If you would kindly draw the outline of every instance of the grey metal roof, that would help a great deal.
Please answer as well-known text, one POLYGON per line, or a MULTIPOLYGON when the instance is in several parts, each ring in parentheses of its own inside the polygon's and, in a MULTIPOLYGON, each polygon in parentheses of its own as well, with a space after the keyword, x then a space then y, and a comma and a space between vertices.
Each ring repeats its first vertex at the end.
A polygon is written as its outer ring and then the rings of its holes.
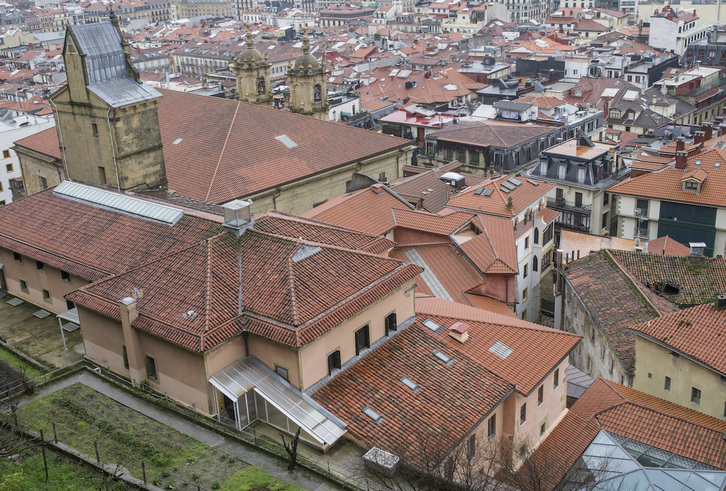
POLYGON ((101 23, 86 24, 74 26, 71 32, 77 48, 81 54, 85 55, 85 59, 89 82, 88 88, 112 107, 119 107, 124 105, 161 97, 160 93, 153 88, 138 83, 129 76, 126 61, 126 55, 118 32, 111 22, 99 22, 101 23))
POLYGON ((516 102, 504 100, 494 102, 493 106, 496 108, 510 111, 514 111, 521 112, 526 110, 533 106, 529 103, 520 102, 516 102))
POLYGON ((95 84, 89 84, 88 89, 102 99, 108 104, 113 107, 118 107, 134 103, 162 97, 162 95, 152 87, 138 83, 129 77, 120 79, 110 80, 95 84))
POLYGON ((54 194, 92 205, 118 212, 171 225, 175 224, 183 215, 183 211, 179 209, 120 193, 70 181, 65 181, 54 188, 54 194))
POLYGON ((245 393, 253 390, 302 428, 320 443, 324 445, 330 445, 334 443, 346 433, 345 424, 317 403, 294 388, 282 382, 277 375, 251 356, 243 359, 239 359, 213 375, 208 381, 231 399, 237 399, 245 393))

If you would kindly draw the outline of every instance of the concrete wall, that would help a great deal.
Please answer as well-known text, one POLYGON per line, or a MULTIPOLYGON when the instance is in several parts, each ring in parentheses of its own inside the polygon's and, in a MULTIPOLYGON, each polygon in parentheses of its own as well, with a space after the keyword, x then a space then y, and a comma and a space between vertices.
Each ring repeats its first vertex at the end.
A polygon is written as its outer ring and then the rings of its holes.
POLYGON ((636 340, 636 370, 637 376, 632 387, 655 396, 710 415, 719 418, 726 418, 726 380, 718 373, 692 361, 684 356, 676 356, 671 354, 671 350, 637 335, 636 340), (701 390, 701 399, 699 404, 691 402, 691 392, 694 387, 701 390), (670 390, 665 390, 665 376, 671 379, 670 390))
POLYGON ((64 295, 85 285, 88 281, 74 275, 69 275, 69 281, 62 280, 61 270, 57 269, 45 264, 43 270, 38 270, 35 259, 21 255, 21 262, 15 261, 12 251, 0 247, 0 261, 3 265, 7 291, 15 296, 28 301, 54 313, 61 313, 68 310, 64 295), (27 283, 27 291, 22 290, 20 284, 21 279, 27 283), (49 300, 44 298, 43 290, 49 291, 50 296, 49 300))

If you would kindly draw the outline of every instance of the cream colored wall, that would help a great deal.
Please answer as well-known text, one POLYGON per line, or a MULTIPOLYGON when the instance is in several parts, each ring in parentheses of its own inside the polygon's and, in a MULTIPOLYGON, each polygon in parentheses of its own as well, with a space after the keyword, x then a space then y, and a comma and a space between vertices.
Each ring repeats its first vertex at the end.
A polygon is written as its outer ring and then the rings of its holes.
POLYGON ((13 147, 18 156, 21 168, 25 191, 27 195, 31 195, 43 190, 41 177, 45 177, 48 188, 54 186, 66 179, 65 172, 62 167, 61 163, 52 158, 34 153, 18 147, 13 147))
POLYGON ((250 336, 248 342, 250 355, 254 356, 270 369, 274 371, 277 365, 288 370, 288 377, 291 384, 301 390, 302 385, 301 380, 299 358, 296 350, 287 347, 256 336, 250 336))
POLYGON ((70 283, 65 281, 61 277, 61 271, 46 264, 43 272, 37 269, 35 259, 21 255, 21 264, 15 261, 12 251, 0 248, 0 263, 2 263, 8 292, 13 295, 37 305, 54 313, 61 313, 68 310, 64 295, 88 283, 89 282, 74 275, 70 275, 70 283), (20 288, 19 279, 23 279, 27 283, 28 291, 24 293, 20 288), (43 289, 47 290, 51 296, 50 301, 46 301, 43 297, 43 289))
POLYGON ((658 397, 704 413, 719 418, 726 418, 726 380, 722 379, 721 375, 698 364, 683 356, 675 356, 670 354, 671 350, 650 341, 640 336, 636 336, 636 371, 638 375, 634 380, 634 388, 658 397), (693 387, 701 389, 701 397, 700 404, 691 403, 691 391, 693 387), (665 390, 665 376, 671 377, 671 387, 670 391, 665 390))
POLYGON ((401 176, 401 168, 410 162, 411 148, 407 148, 393 151, 371 159, 330 171, 324 174, 279 187, 274 190, 264 192, 248 197, 253 200, 252 212, 259 213, 275 209, 294 214, 299 214, 312 209, 314 204, 320 203, 341 195, 346 192, 346 182, 351 180, 353 172, 358 172, 377 179, 381 172, 385 172, 387 178, 391 180, 401 176))
POLYGON ((79 306, 79 318, 82 329, 83 339, 86 358, 96 363, 124 376, 129 377, 129 370, 124 367, 121 347, 124 343, 123 333, 120 322, 114 320, 79 306))
POLYGON ((328 355, 339 349, 341 353, 341 365, 356 357, 354 332, 368 324, 369 326, 370 345, 385 336, 385 317, 395 311, 399 324, 414 315, 414 298, 413 285, 416 280, 411 280, 391 294, 375 303, 339 325, 303 348, 300 353, 301 375, 300 383, 303 390, 309 387, 328 375, 327 362, 328 355))

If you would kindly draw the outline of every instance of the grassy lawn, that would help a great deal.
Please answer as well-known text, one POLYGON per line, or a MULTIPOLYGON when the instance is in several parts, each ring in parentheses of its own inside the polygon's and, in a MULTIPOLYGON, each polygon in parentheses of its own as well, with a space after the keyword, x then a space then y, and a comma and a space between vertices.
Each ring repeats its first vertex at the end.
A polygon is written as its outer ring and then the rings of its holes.
POLYGON ((0 359, 4 360, 11 367, 15 370, 20 373, 25 369, 25 374, 27 378, 31 380, 41 376, 46 372, 29 363, 17 356, 12 352, 4 347, 0 346, 0 359))
POLYGON ((303 489, 290 483, 284 482, 279 480, 267 472, 254 466, 250 466, 238 472, 220 488, 224 491, 304 491, 303 489))
POLYGON ((231 456, 197 441, 192 438, 120 404, 105 396, 81 384, 74 384, 53 394, 36 400, 22 408, 18 413, 22 425, 38 431, 42 428, 47 436, 53 436, 51 422, 55 422, 59 440, 91 456, 95 456, 94 441, 97 441, 101 460, 105 463, 122 462, 135 477, 142 478, 141 461, 145 461, 147 480, 165 488, 170 486, 182 489, 182 479, 209 488, 223 484, 245 465, 231 456))

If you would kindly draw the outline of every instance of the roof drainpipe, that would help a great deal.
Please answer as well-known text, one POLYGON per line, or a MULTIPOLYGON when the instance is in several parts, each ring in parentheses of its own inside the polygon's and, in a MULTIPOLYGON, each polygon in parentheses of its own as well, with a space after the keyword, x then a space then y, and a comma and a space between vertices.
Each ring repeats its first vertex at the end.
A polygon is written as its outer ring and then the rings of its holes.
POLYGON ((63 142, 62 132, 60 123, 59 114, 57 107, 53 101, 49 97, 48 101, 52 104, 55 109, 56 117, 56 123, 58 130, 60 141, 60 145, 62 150, 64 165, 66 173, 66 179, 70 180, 66 156, 64 143, 63 142))
POLYGON ((120 183, 119 174, 115 152, 115 148, 113 140, 113 137, 110 124, 110 112, 112 108, 109 106, 107 114, 107 123, 109 131, 109 135, 111 143, 113 160, 114 164, 116 177, 117 181, 117 190, 120 191, 120 183))

